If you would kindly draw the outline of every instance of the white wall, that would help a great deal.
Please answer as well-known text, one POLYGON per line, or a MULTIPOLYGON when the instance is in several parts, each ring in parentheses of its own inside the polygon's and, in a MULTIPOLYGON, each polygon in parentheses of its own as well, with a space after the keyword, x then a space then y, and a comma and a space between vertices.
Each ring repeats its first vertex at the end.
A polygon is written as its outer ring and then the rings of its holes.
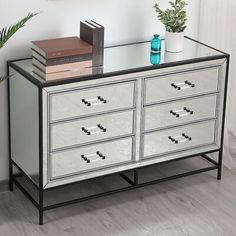
POLYGON ((229 0, 225 1, 219 0, 209 0, 207 1, 202 1, 200 8, 201 13, 200 18, 199 36, 200 40, 218 48, 231 54, 230 65, 230 73, 228 91, 227 109, 226 120, 225 138, 224 153, 224 164, 231 168, 236 168, 236 81, 234 78, 236 75, 236 68, 234 65, 236 62, 235 54, 236 52, 236 33, 235 29, 236 15, 236 0, 229 0))
MULTIPOLYGON (((108 45, 125 42, 132 42, 151 38, 153 33, 158 33, 164 36, 164 27, 157 20, 156 14, 152 8, 156 0, 115 0, 101 0, 97 1, 93 0, 22 0, 18 1, 12 0, 0 0, 0 29, 4 26, 12 24, 23 17, 29 12, 35 12, 42 11, 42 13, 27 23, 26 27, 15 35, 0 52, 0 75, 6 73, 6 61, 10 59, 15 59, 30 56, 30 41, 46 38, 76 35, 79 31, 79 20, 93 19, 104 25, 106 33, 105 38, 105 44, 108 45)), ((8 169, 7 159, 8 157, 8 139, 7 126, 8 122, 7 111, 7 100, 6 83, 4 82, 0 87, 0 180, 7 179, 8 169)), ((200 0, 189 1, 188 8, 189 21, 186 35, 196 38, 198 34, 199 6, 200 0)), ((160 0, 161 5, 164 7, 168 4, 168 0, 160 0)))

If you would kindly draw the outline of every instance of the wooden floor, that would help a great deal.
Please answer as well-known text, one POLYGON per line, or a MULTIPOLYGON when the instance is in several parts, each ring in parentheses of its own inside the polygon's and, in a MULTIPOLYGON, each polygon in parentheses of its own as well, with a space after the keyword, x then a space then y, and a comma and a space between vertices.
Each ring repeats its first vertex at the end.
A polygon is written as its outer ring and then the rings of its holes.
MULTIPOLYGON (((38 213, 33 206, 23 195, 17 188, 13 193, 7 192, 0 194, 0 236, 81 236, 101 236, 105 235, 138 236, 152 235, 163 236, 193 236, 197 235, 202 236, 232 236, 236 235, 236 171, 223 170, 223 177, 221 181, 217 181, 215 171, 174 180, 122 193, 89 201, 74 205, 53 210, 45 213, 45 226, 38 226, 38 213)), ((169 167, 160 167, 160 172, 172 172, 175 166, 169 167)), ((156 168, 147 171, 148 175, 157 173, 156 168)), ((115 183, 117 177, 109 177, 109 181, 115 183)), ((58 198, 56 194, 53 198, 58 198)))

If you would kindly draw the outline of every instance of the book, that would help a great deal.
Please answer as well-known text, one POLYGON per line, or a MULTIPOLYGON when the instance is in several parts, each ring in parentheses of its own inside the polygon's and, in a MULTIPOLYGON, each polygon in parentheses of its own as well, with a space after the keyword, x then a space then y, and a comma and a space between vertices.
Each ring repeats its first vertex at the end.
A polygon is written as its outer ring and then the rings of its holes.
POLYGON ((93 73, 93 68, 91 67, 85 67, 77 68, 74 70, 63 71, 51 73, 46 73, 41 70, 35 66, 33 66, 33 75, 36 75, 45 80, 50 80, 65 79, 75 77, 88 75, 92 75, 93 73))
POLYGON ((103 65, 104 49, 104 27, 94 21, 87 21, 83 22, 80 22, 80 38, 93 46, 93 66, 101 66, 103 65))
POLYGON ((56 58, 48 59, 45 58, 33 49, 32 50, 32 58, 36 59, 38 61, 42 64, 46 66, 51 66, 55 65, 66 64, 76 62, 84 61, 88 60, 92 60, 92 53, 79 55, 56 58))
POLYGON ((90 23, 97 27, 99 29, 98 32, 99 35, 98 38, 99 43, 98 48, 98 65, 103 65, 104 59, 104 35, 105 31, 103 26, 96 22, 92 20, 91 19, 90 23))
POLYGON ((37 68, 46 73, 50 73, 66 71, 71 71, 76 69, 77 68, 81 68, 92 67, 92 60, 79 61, 77 62, 67 63, 54 65, 46 66, 36 59, 34 58, 32 58, 32 62, 33 66, 37 67, 37 68))
POLYGON ((32 43, 32 49, 37 52, 43 57, 46 59, 59 58, 71 56, 75 56, 79 55, 88 54, 92 53, 92 49, 93 51, 92 45, 85 41, 77 37, 68 37, 64 38, 50 39, 46 40, 34 41, 32 43))
POLYGON ((92 45, 93 64, 93 66, 97 66, 98 64, 98 54, 97 50, 98 38, 98 31, 97 31, 95 26, 92 25, 87 22, 80 22, 80 38, 88 43, 92 45))

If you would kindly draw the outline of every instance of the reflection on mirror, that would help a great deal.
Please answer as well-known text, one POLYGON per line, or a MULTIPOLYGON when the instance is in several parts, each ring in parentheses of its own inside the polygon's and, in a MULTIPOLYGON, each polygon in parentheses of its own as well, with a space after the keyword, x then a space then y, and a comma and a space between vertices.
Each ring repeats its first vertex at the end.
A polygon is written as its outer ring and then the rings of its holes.
MULTIPOLYGON (((110 47, 105 48, 104 53, 104 67, 95 67, 79 72, 69 72, 69 77, 67 75, 62 79, 65 79, 73 77, 79 78, 83 78, 87 76, 91 76, 110 73, 118 73, 122 71, 133 70, 138 68, 149 67, 153 66, 158 68, 159 65, 163 65, 166 63, 172 63, 186 60, 197 59, 210 56, 222 55, 222 53, 218 51, 206 46, 196 42, 188 38, 184 38, 184 48, 183 52, 179 53, 171 53, 165 51, 165 42, 166 41, 162 40, 161 44, 161 50, 160 54, 152 55, 151 53, 150 42, 144 42, 118 46, 110 47)), ((32 62, 29 58, 29 60, 23 60, 15 62, 14 63, 35 77, 39 82, 44 84, 48 82, 40 77, 33 74, 32 69, 32 62)))

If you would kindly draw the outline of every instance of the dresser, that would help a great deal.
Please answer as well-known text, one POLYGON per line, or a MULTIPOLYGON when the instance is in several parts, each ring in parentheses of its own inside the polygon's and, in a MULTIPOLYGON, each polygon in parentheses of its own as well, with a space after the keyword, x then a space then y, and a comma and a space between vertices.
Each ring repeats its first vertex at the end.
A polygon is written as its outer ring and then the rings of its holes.
POLYGON ((160 55, 160 61, 154 65, 151 65, 150 42, 144 42, 105 48, 104 53, 104 67, 91 70, 87 74, 83 73, 79 76, 47 81, 32 72, 32 59, 23 59, 8 62, 9 80, 9 111, 10 121, 9 128, 10 156, 9 160, 10 170, 10 191, 14 183, 39 210, 39 223, 43 225, 43 215, 45 211, 58 207, 109 194, 145 186, 156 182, 139 183, 138 172, 140 168, 170 162, 177 162, 182 159, 201 157, 211 164, 204 168, 161 179, 155 180, 158 182, 208 171, 216 170, 218 179, 221 178, 224 125, 227 90, 227 82, 229 62, 229 55, 192 39, 185 37, 184 52, 178 53, 169 53, 165 51, 164 41, 162 41, 162 51, 160 55), (45 192, 57 188, 59 194, 61 186, 116 173, 129 183, 128 187, 60 203, 44 206, 45 192), (36 200, 27 189, 30 183, 38 192, 38 196, 36 200), (133 170, 133 180, 123 173, 128 170, 133 170), (19 181, 24 177, 26 181, 19 181))

